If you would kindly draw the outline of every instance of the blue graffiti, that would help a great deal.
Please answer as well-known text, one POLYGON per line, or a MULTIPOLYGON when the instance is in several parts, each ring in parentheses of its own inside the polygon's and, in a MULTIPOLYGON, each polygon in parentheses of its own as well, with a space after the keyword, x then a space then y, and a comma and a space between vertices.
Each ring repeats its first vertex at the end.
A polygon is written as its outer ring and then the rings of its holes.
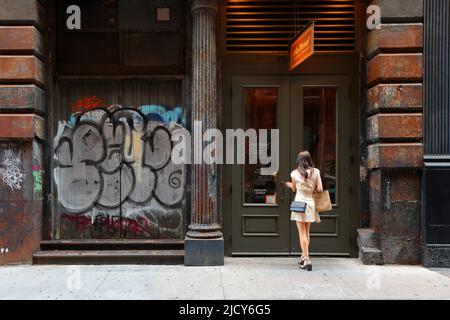
MULTIPOLYGON (((167 126, 170 122, 174 122, 181 125, 186 128, 187 119, 185 110, 179 106, 172 108, 167 107, 160 105, 142 105, 139 109, 147 118, 150 122, 151 121, 159 122, 167 126)), ((71 115, 68 124, 74 126, 77 121, 77 119, 79 112, 71 115)))
POLYGON ((170 122, 174 122, 186 127, 186 113, 182 107, 176 107, 169 109, 163 106, 159 105, 143 105, 138 109, 151 121, 156 121, 164 123, 164 125, 168 125, 170 122))

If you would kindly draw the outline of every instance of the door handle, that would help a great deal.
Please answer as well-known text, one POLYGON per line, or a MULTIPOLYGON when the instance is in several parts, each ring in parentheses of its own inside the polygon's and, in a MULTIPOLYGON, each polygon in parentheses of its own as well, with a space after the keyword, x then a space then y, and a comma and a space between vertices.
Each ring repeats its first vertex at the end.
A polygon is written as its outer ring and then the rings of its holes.
POLYGON ((281 194, 280 201, 283 202, 284 202, 285 194, 285 188, 284 181, 281 181, 281 194))

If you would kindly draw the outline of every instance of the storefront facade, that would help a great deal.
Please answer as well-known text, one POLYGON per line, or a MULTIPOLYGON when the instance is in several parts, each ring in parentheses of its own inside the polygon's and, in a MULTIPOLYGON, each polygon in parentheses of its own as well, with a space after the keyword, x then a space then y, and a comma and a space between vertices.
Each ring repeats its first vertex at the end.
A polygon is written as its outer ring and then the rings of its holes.
POLYGON ((449 265, 449 203, 436 201, 437 194, 444 199, 449 192, 431 186, 442 185, 450 150, 445 120, 449 113, 448 66, 441 58, 448 49, 449 16, 435 21, 435 12, 450 12, 445 0, 306 1, 206 0, 72 1, 5 0, 0 3, 0 113, 1 167, 0 264, 27 262, 48 263, 92 261, 102 262, 183 263, 187 265, 222 265, 225 256, 286 256, 299 254, 297 232, 289 220, 288 206, 293 197, 282 185, 294 167, 298 150, 309 149, 332 199, 333 210, 321 216, 323 222, 312 227, 312 254, 323 256, 358 257, 365 263, 385 263, 449 265), (279 129, 279 170, 272 176, 260 175, 261 165, 175 164, 171 158, 174 131, 183 127, 192 133, 195 121, 202 121, 202 129, 279 129), (289 70, 288 42, 308 21, 315 21, 315 54, 294 70, 289 70), (367 22, 379 8, 381 13, 381 29, 371 27, 367 22), (80 7, 80 29, 71 17, 78 12, 71 5, 80 7), (89 253, 100 249, 100 258, 89 253), (437 62, 445 68, 435 70, 437 62))

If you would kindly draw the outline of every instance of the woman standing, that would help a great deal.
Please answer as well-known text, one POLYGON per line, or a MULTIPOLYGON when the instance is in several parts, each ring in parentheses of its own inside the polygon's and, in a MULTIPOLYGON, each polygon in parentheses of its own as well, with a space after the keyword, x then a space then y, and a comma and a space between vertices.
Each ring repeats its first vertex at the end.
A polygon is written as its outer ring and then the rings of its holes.
POLYGON ((310 233, 310 227, 312 222, 320 223, 320 218, 316 210, 313 195, 314 192, 322 192, 323 188, 319 170, 315 168, 310 153, 307 151, 301 151, 297 157, 297 168, 291 172, 291 176, 292 182, 285 182, 286 187, 290 188, 294 192, 296 192, 295 201, 301 201, 307 203, 306 211, 303 213, 295 212, 291 212, 291 220, 296 222, 297 227, 299 234, 299 238, 302 254, 298 263, 300 268, 310 271, 312 270, 312 264, 309 255, 310 233))

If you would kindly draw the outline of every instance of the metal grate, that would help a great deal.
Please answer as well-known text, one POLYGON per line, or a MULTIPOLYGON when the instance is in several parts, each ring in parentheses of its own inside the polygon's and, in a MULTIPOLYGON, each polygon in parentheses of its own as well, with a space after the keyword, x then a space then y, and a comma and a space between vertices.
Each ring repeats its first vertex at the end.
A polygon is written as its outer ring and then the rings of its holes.
POLYGON ((347 52, 355 50, 355 7, 354 0, 280 0, 276 1, 264 0, 227 0, 226 5, 225 42, 227 52, 254 53, 287 53, 289 41, 294 35, 296 31, 303 27, 309 20, 314 20, 316 25, 315 34, 315 51, 320 52, 347 52))

